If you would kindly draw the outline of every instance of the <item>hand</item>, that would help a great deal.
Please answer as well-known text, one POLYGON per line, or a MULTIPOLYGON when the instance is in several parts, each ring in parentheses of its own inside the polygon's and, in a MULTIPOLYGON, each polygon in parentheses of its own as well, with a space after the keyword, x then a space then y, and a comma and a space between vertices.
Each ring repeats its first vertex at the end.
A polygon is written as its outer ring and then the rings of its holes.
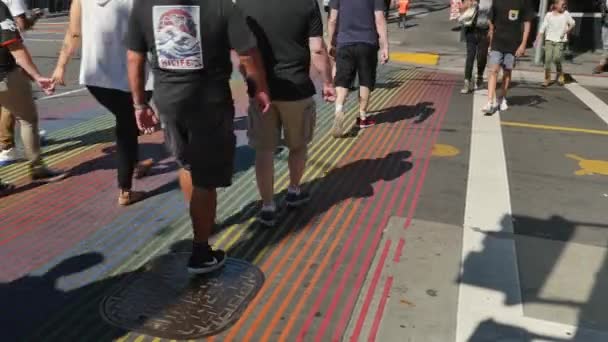
POLYGON ((521 44, 523 45, 520 45, 516 52, 516 57, 520 57, 525 55, 526 51, 526 47, 525 44, 521 44))
POLYGON ((336 98, 336 92, 335 88, 333 84, 325 84, 324 83, 322 92, 323 98, 326 102, 334 102, 336 98))
POLYGON ((335 58, 336 56, 336 48, 333 46, 332 45, 329 49, 328 53, 330 57, 335 58))
POLYGON ((36 76, 34 79, 38 86, 43 90, 46 95, 51 95, 54 93, 55 87, 53 82, 51 78, 48 78, 40 76, 36 76))
POLYGON ((51 77, 53 83, 58 84, 62 86, 65 86, 65 78, 64 80, 65 74, 65 69, 61 67, 56 67, 51 77))
POLYGON ((135 111, 137 126, 140 131, 145 134, 150 134, 154 133, 157 129, 159 121, 154 111, 147 105, 140 108, 136 108, 135 111))
POLYGON ((380 54, 380 60, 381 64, 386 64, 389 60, 389 53, 388 48, 382 48, 380 54))
POLYGON ((267 113, 270 109, 271 103, 270 96, 269 96, 267 91, 259 91, 254 94, 255 101, 261 113, 267 113))

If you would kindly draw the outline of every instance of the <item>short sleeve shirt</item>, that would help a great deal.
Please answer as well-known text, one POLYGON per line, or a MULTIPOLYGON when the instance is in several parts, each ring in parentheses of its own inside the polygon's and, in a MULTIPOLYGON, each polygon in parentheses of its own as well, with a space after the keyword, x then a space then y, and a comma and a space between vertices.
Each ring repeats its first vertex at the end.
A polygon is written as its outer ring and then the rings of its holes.
POLYGON ((385 11, 386 6, 383 0, 331 0, 330 7, 338 11, 337 44, 338 47, 360 43, 365 43, 376 46, 379 45, 375 19, 375 11, 385 11))
POLYGON ((26 12, 27 7, 24 1, 25 0, 2 0, 9 8, 11 12, 11 14, 15 17, 22 15, 24 15, 26 12))
POLYGON ((312 97, 315 93, 315 88, 310 76, 310 67, 311 61, 309 43, 309 37, 323 37, 323 27, 320 9, 317 0, 236 0, 236 5, 243 10, 250 28, 255 35, 262 55, 266 70, 270 94, 273 100, 294 101, 312 97))
POLYGON ((493 2, 489 15, 489 20, 494 24, 495 28, 491 49, 505 53, 515 53, 522 42, 523 30, 523 26, 524 22, 531 21, 535 15, 529 0, 502 0, 493 2))
POLYGON ((249 29, 242 13, 234 4, 232 0, 135 0, 130 18, 127 45, 130 50, 150 54, 155 83, 155 92, 162 96, 163 89, 171 89, 173 94, 181 88, 191 89, 194 87, 200 89, 202 96, 209 102, 217 102, 232 101, 229 83, 232 72, 231 50, 241 53, 248 51, 256 46, 255 38, 249 29))
POLYGON ((9 45, 22 40, 12 14, 6 4, 0 1, 0 78, 3 78, 1 74, 5 74, 15 69, 17 65, 15 60, 8 48, 9 45))

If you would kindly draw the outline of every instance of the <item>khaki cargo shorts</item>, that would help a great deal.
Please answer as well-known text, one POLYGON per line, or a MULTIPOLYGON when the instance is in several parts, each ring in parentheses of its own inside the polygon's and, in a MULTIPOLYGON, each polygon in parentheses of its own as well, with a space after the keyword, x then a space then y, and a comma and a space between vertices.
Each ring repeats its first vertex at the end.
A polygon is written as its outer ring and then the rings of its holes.
POLYGON ((264 151, 274 151, 280 143, 281 135, 281 131, 283 131, 285 142, 289 149, 299 149, 311 143, 316 123, 316 103, 312 97, 303 100, 293 101, 273 101, 270 110, 266 113, 261 113, 258 108, 257 104, 251 99, 250 103, 248 117, 248 131, 249 145, 257 150, 264 151))

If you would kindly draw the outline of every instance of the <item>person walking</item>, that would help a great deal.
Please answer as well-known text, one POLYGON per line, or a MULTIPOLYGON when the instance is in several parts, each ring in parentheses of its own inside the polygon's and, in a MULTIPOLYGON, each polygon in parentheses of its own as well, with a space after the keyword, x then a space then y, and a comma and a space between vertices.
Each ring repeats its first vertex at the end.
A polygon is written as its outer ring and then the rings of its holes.
POLYGON ((8 7, 4 2, 0 2, 0 107, 5 108, 19 121, 21 129, 21 136, 29 164, 29 175, 31 180, 37 182, 51 182, 58 181, 66 177, 67 173, 49 169, 44 163, 41 156, 39 130, 38 131, 39 119, 37 108, 33 98, 31 80, 35 81, 46 94, 53 94, 53 88, 52 79, 42 77, 33 61, 29 52, 23 44, 20 32, 8 7))
POLYGON ((227 257, 224 251, 212 249, 208 242, 215 222, 217 201, 217 188, 231 185, 236 145, 233 124, 235 111, 229 82, 232 72, 231 49, 237 53, 251 93, 261 113, 268 113, 271 106, 260 54, 256 46, 256 40, 247 25, 245 17, 232 0, 136 0, 130 17, 128 35, 128 72, 138 126, 143 130, 154 129, 157 123, 155 113, 147 106, 144 89, 144 66, 149 53, 155 80, 154 102, 165 128, 166 143, 180 164, 179 181, 189 208, 194 235, 192 252, 187 267, 189 272, 195 274, 209 273, 221 267, 225 262, 227 257))
POLYGON ((399 16, 399 21, 398 26, 403 29, 405 30, 407 28, 406 25, 407 15, 409 8, 410 1, 408 0, 398 0, 398 4, 399 6, 398 10, 399 16))
POLYGON ((554 63, 556 69, 558 85, 565 85, 565 79, 562 64, 564 57, 564 52, 568 39, 569 34, 575 26, 575 21, 566 9, 567 4, 565 0, 554 0, 551 11, 547 13, 539 30, 535 43, 535 45, 542 44, 544 35, 545 53, 545 78, 543 84, 544 87, 548 87, 551 82, 551 68, 554 63))
POLYGON ((602 22, 601 31, 601 35, 603 51, 600 61, 596 67, 594 67, 593 72, 595 74, 599 74, 604 72, 608 61, 608 0, 595 0, 595 4, 601 15, 601 24, 602 22))
MULTIPOLYGON (((113 114, 116 119, 115 133, 117 154, 118 204, 124 206, 130 205, 145 198, 145 193, 132 190, 133 178, 143 178, 153 165, 153 160, 148 159, 139 163, 138 146, 139 131, 135 120, 133 104, 127 77, 127 48, 124 41, 128 28, 128 20, 133 4, 133 0, 74 0, 71 5, 69 25, 53 76, 54 83, 65 85, 65 70, 74 52, 82 43, 82 51, 79 80, 99 103, 113 114)), ((148 100, 151 95, 152 84, 150 79, 146 86, 148 100)))
POLYGON ((508 109, 507 95, 511 80, 512 71, 515 66, 516 58, 524 55, 530 32, 531 22, 535 15, 528 0, 502 0, 498 1, 493 1, 489 15, 490 49, 490 72, 488 82, 488 102, 481 110, 488 115, 494 114, 497 110, 504 111, 508 109), (501 96, 497 102, 497 90, 496 92, 498 73, 502 69, 503 75, 501 96))
POLYGON ((285 200, 287 207, 296 208, 308 202, 310 195, 299 187, 304 173, 307 159, 307 147, 313 138, 316 119, 315 87, 310 75, 311 62, 322 78, 323 84, 322 94, 325 100, 332 101, 336 99, 328 53, 323 37, 323 27, 320 9, 316 1, 304 0, 267 0, 263 2, 256 0, 237 0, 237 5, 244 11, 251 29, 256 35, 266 71, 270 94, 273 101, 268 113, 261 113, 253 101, 249 108, 249 127, 248 131, 249 143, 256 151, 256 178, 263 205, 257 219, 261 223, 267 226, 274 226, 277 222, 277 207, 274 201, 274 152, 278 146, 282 130, 289 153, 288 161, 290 180, 285 200), (292 18, 288 22, 276 16, 276 10, 292 18))
POLYGON ((463 26, 466 45, 466 58, 464 76, 465 76, 464 85, 461 91, 462 94, 467 94, 483 86, 485 70, 486 69, 489 44, 489 14, 492 4, 492 0, 464 0, 461 13, 461 22, 463 26), (473 72, 475 61, 477 62, 477 70, 476 81, 473 80, 473 72), (474 15, 470 18, 462 18, 462 16, 472 15, 474 15))
MULTIPOLYGON (((15 134, 15 117, 5 108, 0 108, 0 166, 8 164, 18 160, 17 151, 15 147, 15 142, 14 138, 15 134)), ((35 24, 43 15, 41 11, 34 11, 32 17, 27 17, 26 14, 27 7, 24 0, 1 0, 6 4, 14 18, 16 25, 20 32, 24 32, 33 28, 35 24)))
POLYGON ((359 114, 355 124, 361 129, 373 126, 376 121, 369 117, 367 111, 371 94, 375 86, 379 53, 382 65, 388 62, 389 56, 388 37, 386 21, 384 15, 384 4, 382 0, 332 0, 330 4, 331 8, 329 27, 330 46, 338 47, 332 50, 336 60, 336 74, 335 78, 336 92, 336 99, 335 116, 332 131, 332 135, 337 138, 344 136, 350 130, 350 126, 346 124, 346 116, 344 112, 344 106, 349 89, 353 83, 355 76, 358 75, 359 81, 359 114), (336 25, 339 17, 339 25, 336 25), (333 39, 337 40, 335 45, 333 39))

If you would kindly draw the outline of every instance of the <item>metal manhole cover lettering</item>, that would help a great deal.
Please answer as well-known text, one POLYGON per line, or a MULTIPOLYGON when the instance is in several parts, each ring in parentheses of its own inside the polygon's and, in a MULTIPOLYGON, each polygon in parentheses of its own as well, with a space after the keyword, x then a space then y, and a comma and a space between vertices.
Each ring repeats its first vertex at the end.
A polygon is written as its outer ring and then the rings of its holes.
POLYGON ((128 276, 105 296, 101 302, 101 313, 105 320, 111 324, 123 329, 153 336, 172 339, 193 339, 217 334, 235 323, 249 303, 260 289, 264 281, 264 275, 256 266, 243 261, 229 258, 222 270, 207 276, 192 276, 187 273, 186 266, 189 257, 189 253, 174 253, 161 256, 147 264, 139 271, 128 276))

